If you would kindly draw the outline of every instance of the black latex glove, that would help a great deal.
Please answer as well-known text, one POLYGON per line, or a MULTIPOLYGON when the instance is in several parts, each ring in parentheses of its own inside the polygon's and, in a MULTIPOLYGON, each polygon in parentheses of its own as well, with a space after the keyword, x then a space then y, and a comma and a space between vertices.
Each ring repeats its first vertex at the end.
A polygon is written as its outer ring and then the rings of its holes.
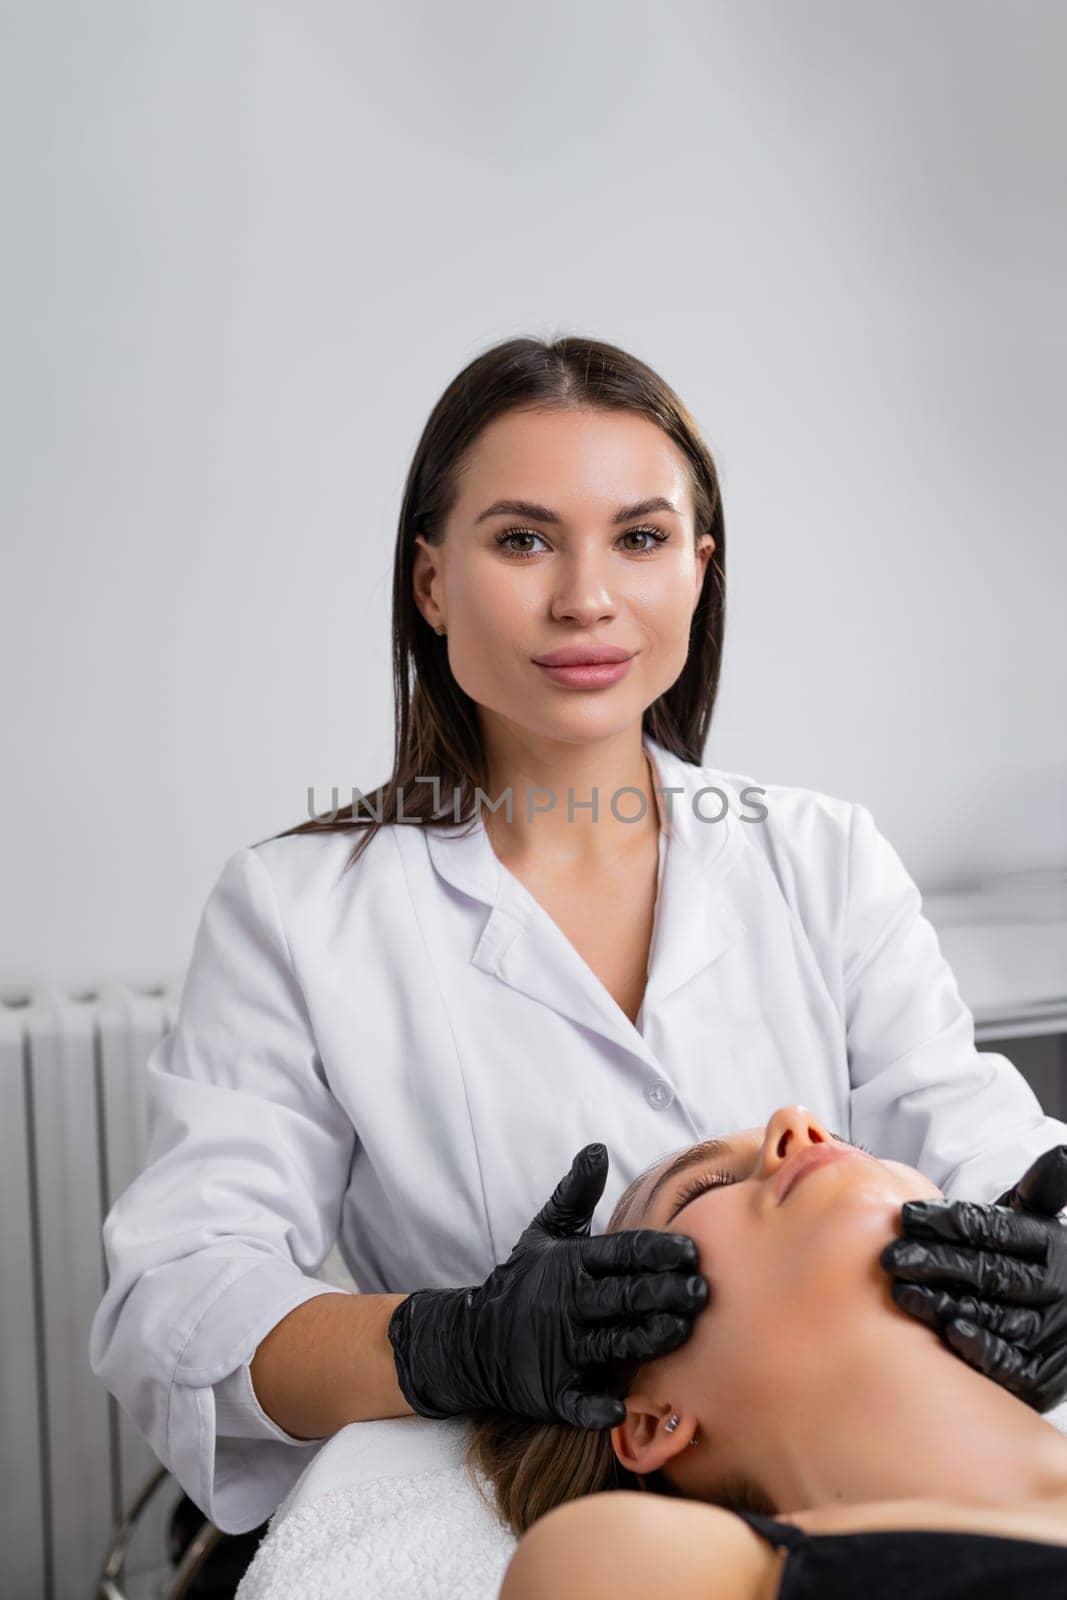
POLYGON ((990 1205, 966 1201, 906 1201, 902 1207, 902 1236, 882 1251, 880 1263, 896 1277, 891 1291, 897 1304, 940 1332, 953 1350, 980 1371, 1043 1413, 1067 1395, 1067 1227, 1056 1215, 1067 1203, 1067 1144, 1040 1155, 1016 1184, 990 1205))
POLYGON ((608 1157, 603 1144, 589 1144, 577 1154, 569 1172, 522 1234, 509 1257, 477 1288, 416 1291, 398 1305, 387 1325, 401 1391, 417 1414, 435 1419, 487 1408, 594 1430, 614 1427, 626 1418, 625 1404, 611 1393, 614 1362, 651 1359, 683 1344, 692 1332, 692 1317, 707 1303, 708 1283, 697 1273, 698 1251, 690 1236, 650 1228, 590 1236, 591 1220, 607 1179, 608 1157))

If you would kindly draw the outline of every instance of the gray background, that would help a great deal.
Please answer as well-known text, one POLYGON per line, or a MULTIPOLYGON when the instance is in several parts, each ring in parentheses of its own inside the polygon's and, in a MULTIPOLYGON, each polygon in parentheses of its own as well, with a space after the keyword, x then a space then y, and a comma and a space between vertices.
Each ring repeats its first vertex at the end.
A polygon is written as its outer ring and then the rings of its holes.
POLYGON ((304 817, 307 785, 371 788, 388 775, 391 746, 389 587, 400 487, 425 416, 452 374, 491 342, 518 334, 588 333, 623 345, 659 369, 697 414, 725 488, 729 592, 724 679, 706 761, 766 782, 796 783, 867 803, 925 891, 1067 859, 1063 478, 1067 7, 1054 3, 578 3, 498 4, 26 3, 0 9, 3 351, 3 828, 0 834, 0 992, 46 977, 71 985, 179 970, 207 891, 230 852, 304 817))

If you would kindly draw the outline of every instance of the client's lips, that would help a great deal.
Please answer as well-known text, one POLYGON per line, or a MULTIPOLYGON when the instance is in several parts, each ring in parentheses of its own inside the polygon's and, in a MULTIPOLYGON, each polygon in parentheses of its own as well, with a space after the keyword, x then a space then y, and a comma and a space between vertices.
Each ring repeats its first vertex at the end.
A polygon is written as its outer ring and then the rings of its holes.
POLYGON ((848 1144, 820 1143, 803 1148, 783 1164, 774 1185, 774 1191, 777 1203, 781 1204, 795 1184, 811 1171, 832 1161, 857 1158, 863 1160, 869 1159, 861 1152, 848 1144))

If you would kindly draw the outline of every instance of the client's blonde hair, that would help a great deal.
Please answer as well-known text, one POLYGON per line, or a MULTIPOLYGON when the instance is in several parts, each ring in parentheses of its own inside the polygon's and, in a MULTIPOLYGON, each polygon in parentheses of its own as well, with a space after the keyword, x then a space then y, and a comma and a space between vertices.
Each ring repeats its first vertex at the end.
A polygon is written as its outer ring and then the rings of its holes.
MULTIPOLYGON (((466 1456, 468 1470, 485 1498, 479 1474, 488 1482, 497 1502, 492 1508, 519 1537, 554 1506, 604 1490, 629 1489, 683 1498, 682 1492, 659 1470, 646 1475, 632 1473, 619 1462, 611 1443, 610 1430, 587 1430, 559 1422, 539 1422, 512 1413, 480 1412, 471 1414, 472 1430, 466 1456)), ((738 1479, 723 1487, 711 1502, 731 1510, 749 1510, 772 1516, 777 1509, 755 1485, 738 1479)), ((642 1178, 637 1178, 620 1196, 604 1232, 622 1231, 642 1178)), ((614 1366, 615 1384, 610 1392, 625 1398, 644 1362, 632 1360, 614 1366)))

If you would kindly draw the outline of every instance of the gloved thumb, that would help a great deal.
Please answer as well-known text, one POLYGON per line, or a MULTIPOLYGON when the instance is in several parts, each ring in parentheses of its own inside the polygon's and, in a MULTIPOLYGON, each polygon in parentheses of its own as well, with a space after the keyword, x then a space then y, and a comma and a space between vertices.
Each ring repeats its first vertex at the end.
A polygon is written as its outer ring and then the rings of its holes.
POLYGON ((998 1205, 1007 1206, 1016 1211, 1032 1213, 1052 1218, 1067 1205, 1067 1145, 1059 1145, 1039 1155, 1014 1186, 1006 1190, 994 1203, 998 1205))
POLYGON ((532 1226, 556 1237, 589 1235, 592 1215, 604 1189, 609 1166, 606 1147, 600 1142, 584 1146, 575 1157, 568 1173, 561 1179, 550 1197, 534 1219, 532 1226))

